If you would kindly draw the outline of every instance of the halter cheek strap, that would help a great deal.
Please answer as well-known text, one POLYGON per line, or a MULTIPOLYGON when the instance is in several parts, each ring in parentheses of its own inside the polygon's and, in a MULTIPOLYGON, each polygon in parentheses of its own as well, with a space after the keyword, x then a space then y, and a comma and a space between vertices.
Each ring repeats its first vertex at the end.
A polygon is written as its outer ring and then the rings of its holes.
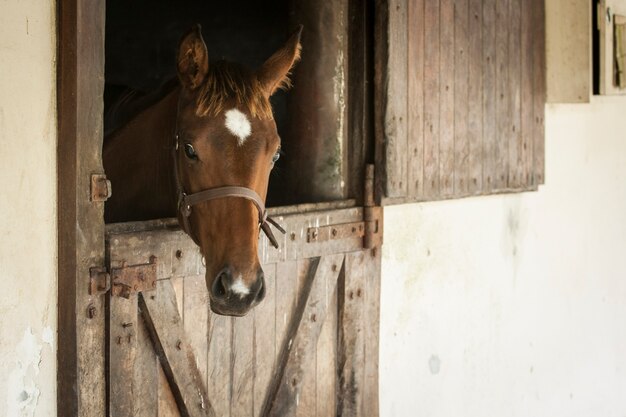
POLYGON ((193 206, 208 201, 230 197, 237 197, 246 199, 252 202, 257 209, 259 216, 259 224, 261 229, 267 236, 270 242, 275 248, 279 247, 278 243, 270 227, 270 224, 277 228, 281 233, 285 234, 286 232, 275 220, 269 217, 263 201, 259 195, 253 190, 247 187, 235 186, 226 186, 209 189, 194 193, 189 195, 185 193, 179 178, 177 158, 177 151, 179 147, 177 134, 174 152, 174 164, 175 178, 178 194, 178 207, 184 231, 198 243, 191 228, 189 220, 193 206))

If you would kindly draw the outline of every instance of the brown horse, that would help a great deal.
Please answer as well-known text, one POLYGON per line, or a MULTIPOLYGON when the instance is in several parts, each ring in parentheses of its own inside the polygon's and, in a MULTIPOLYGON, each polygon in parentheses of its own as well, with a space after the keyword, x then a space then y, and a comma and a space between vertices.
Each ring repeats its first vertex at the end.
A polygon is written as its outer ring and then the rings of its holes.
POLYGON ((255 72, 238 65, 224 61, 210 62, 206 47, 198 25, 182 38, 177 54, 178 83, 160 98, 105 138, 103 157, 106 175, 112 181, 114 193, 107 203, 105 215, 107 222, 129 221, 178 216, 180 224, 199 246, 206 261, 206 283, 209 290, 211 309, 218 314, 239 316, 244 315, 264 298, 264 277, 257 255, 260 226, 270 235, 263 206, 267 191, 270 172, 279 155, 280 143, 269 99, 276 90, 289 86, 288 72, 299 58, 301 28, 255 72))

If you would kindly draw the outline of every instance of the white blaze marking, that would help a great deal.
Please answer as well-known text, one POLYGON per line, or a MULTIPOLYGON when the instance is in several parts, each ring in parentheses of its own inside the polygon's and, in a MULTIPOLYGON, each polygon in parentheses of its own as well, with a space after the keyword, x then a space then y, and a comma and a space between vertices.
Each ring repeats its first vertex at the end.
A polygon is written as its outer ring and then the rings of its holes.
POLYGON ((242 298, 247 295, 249 294, 250 290, 244 283, 242 279, 241 274, 235 281, 233 285, 232 285, 230 289, 233 293, 237 294, 242 298))
POLYGON ((238 138, 238 142, 239 146, 243 145, 246 139, 250 136, 251 132, 251 125, 246 115, 237 109, 231 109, 226 112, 225 124, 227 128, 232 134, 238 138))

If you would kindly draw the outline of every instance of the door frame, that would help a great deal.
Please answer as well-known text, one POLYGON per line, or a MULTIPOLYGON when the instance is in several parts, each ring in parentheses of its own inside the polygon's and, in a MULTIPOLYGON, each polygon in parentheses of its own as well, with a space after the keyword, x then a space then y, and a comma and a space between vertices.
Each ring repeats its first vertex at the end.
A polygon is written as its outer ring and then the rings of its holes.
POLYGON ((89 295, 90 267, 104 265, 104 223, 103 219, 104 201, 92 201, 92 174, 103 174, 101 151, 103 134, 103 103, 105 2, 82 0, 57 0, 57 37, 58 41, 57 82, 58 140, 57 150, 58 238, 58 317, 57 390, 57 415, 103 415, 105 410, 105 330, 104 295, 89 295))
MULTIPOLYGON (((105 265, 105 248, 104 199, 99 198, 98 178, 104 174, 102 163, 105 17, 106 3, 87 0, 57 0, 57 111, 58 123, 57 166, 58 294, 57 415, 103 415, 107 409, 106 374, 106 328, 105 295, 99 291, 90 291, 92 276, 105 265)), ((348 4, 350 28, 348 82, 348 134, 351 159, 349 165, 351 178, 363 178, 365 163, 373 161, 373 3, 354 0, 345 0, 348 4)), ((358 206, 363 204, 362 186, 350 184, 358 206)))

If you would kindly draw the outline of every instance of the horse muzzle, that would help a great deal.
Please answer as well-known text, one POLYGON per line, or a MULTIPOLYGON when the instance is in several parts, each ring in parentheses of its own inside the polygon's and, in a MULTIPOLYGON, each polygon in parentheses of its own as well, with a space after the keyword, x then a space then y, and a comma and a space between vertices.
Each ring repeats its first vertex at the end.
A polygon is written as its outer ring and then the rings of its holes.
POLYGON ((259 267, 255 272, 255 276, 251 281, 250 277, 245 277, 232 268, 227 266, 222 269, 214 278, 210 286, 207 278, 207 283, 209 290, 211 310, 217 314, 229 316, 244 316, 255 306, 262 301, 265 296, 265 283, 263 270, 259 267))

